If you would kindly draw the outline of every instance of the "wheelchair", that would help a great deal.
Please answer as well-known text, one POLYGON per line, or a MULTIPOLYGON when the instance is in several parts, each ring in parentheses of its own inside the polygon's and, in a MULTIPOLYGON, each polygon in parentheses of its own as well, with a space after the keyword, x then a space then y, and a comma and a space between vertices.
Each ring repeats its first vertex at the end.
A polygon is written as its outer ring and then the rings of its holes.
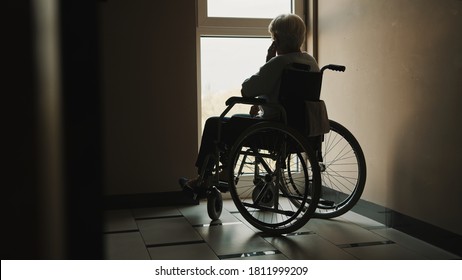
MULTIPOLYGON (((232 145, 224 145, 220 139, 222 130, 219 126, 214 153, 208 156, 205 165, 214 167, 204 169, 202 177, 207 188, 207 209, 209 217, 213 220, 219 219, 223 206, 222 193, 229 192, 236 207, 244 219, 259 230, 269 234, 284 234, 296 231, 308 222, 310 218, 331 218, 339 216, 347 212, 357 203, 364 189, 366 178, 366 164, 363 152, 358 142, 351 132, 339 123, 328 119, 324 102, 320 98, 322 79, 324 70, 345 71, 345 66, 329 64, 323 67, 320 72, 310 72, 307 65, 293 64, 284 71, 281 79, 279 104, 266 103, 265 99, 237 97, 231 97, 226 102, 226 108, 220 116, 221 121, 236 104, 260 105, 277 109, 282 114, 279 121, 257 120, 240 134, 232 145), (220 181, 219 174, 224 169, 229 176, 226 181, 220 181)), ((237 116, 230 119, 239 121, 237 116)))

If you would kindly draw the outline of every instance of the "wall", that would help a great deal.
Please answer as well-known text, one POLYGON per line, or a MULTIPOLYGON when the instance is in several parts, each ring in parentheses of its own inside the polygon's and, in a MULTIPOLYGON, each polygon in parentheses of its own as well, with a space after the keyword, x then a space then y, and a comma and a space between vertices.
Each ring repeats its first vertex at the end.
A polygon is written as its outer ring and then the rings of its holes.
POLYGON ((4 142, 2 153, 5 164, 2 188, 2 219, 12 230, 2 232, 1 259, 87 259, 94 260, 103 258, 101 207, 101 179, 100 94, 98 86, 97 32, 96 1, 68 1, 44 0, 40 1, 8 1, 8 15, 12 19, 4 35, 6 48, 2 53, 2 66, 8 74, 2 85, 5 98, 6 116, 14 116, 4 122, 2 138, 4 142))
POLYGON ((357 137, 365 152, 368 168, 368 178, 363 198, 407 215, 462 235, 462 224, 459 217, 462 212, 462 185, 461 181, 462 151, 462 51, 462 1, 450 0, 441 1, 423 0, 392 1, 386 0, 368 1, 364 0, 319 0, 319 64, 337 63, 347 65, 347 71, 341 74, 336 72, 326 74, 322 94, 328 105, 330 117, 346 125, 357 137))
POLYGON ((195 172, 194 163, 198 145, 196 61, 195 14, 195 1, 185 0, 153 1, 149 0, 111 0, 100 3, 102 72, 104 115, 104 133, 105 195, 118 195, 178 191, 177 179, 181 176, 193 176, 195 172))

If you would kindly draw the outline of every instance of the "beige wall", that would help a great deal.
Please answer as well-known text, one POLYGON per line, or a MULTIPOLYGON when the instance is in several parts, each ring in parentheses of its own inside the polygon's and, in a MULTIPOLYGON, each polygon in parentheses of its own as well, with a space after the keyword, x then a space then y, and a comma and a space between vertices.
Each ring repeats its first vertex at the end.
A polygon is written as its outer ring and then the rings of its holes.
POLYGON ((194 162, 198 144, 197 135, 196 52, 195 21, 195 1, 183 0, 154 1, 149 0, 112 0, 100 3, 101 13, 101 45, 103 85, 104 121, 105 195, 163 192, 179 190, 177 182, 179 175, 191 176, 195 175, 194 162))
POLYGON ((425 0, 392 1, 386 0, 321 0, 319 4, 319 60, 321 64, 335 63, 347 65, 347 71, 343 74, 334 72, 326 74, 322 94, 327 103, 330 117, 346 125, 357 137, 365 152, 368 168, 367 184, 363 198, 462 235, 462 225, 460 217, 462 213, 462 24, 462 2, 454 0, 437 1, 425 0))

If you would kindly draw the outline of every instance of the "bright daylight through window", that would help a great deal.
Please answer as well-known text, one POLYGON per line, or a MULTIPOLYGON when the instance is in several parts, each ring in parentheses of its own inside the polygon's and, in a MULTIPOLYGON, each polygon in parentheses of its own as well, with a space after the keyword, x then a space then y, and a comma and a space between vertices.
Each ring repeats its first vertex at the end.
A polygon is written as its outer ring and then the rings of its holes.
MULTIPOLYGON (((267 27, 272 18, 280 14, 294 12, 294 6, 299 1, 289 0, 199 0, 199 20, 198 33, 200 37, 200 57, 201 111, 202 129, 207 118, 219 115, 225 108, 225 101, 232 96, 240 96, 241 85, 244 80, 257 72, 265 62, 266 52, 271 43, 271 39, 267 27)), ((237 107, 230 113, 248 113, 249 107, 242 105, 237 107)))
MULTIPOLYGON (((225 108, 225 101, 232 96, 240 96, 241 85, 243 81, 251 75, 257 72, 259 68, 265 61, 266 51, 271 42, 271 38, 244 38, 222 37, 201 37, 201 70, 202 80, 201 84, 202 100, 202 123, 203 125, 208 117, 219 115, 225 108)), ((248 107, 244 105, 236 106, 236 111, 243 113, 247 113, 248 107)))

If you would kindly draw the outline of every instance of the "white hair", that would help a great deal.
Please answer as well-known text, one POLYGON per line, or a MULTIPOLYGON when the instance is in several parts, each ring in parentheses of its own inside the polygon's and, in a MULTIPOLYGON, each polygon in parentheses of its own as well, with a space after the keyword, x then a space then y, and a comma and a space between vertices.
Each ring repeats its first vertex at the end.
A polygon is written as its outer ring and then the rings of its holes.
POLYGON ((297 15, 293 14, 281 14, 273 19, 269 25, 268 29, 274 39, 278 41, 278 44, 281 49, 288 51, 292 51, 299 50, 303 44, 305 40, 306 30, 305 24, 301 18, 297 15))

